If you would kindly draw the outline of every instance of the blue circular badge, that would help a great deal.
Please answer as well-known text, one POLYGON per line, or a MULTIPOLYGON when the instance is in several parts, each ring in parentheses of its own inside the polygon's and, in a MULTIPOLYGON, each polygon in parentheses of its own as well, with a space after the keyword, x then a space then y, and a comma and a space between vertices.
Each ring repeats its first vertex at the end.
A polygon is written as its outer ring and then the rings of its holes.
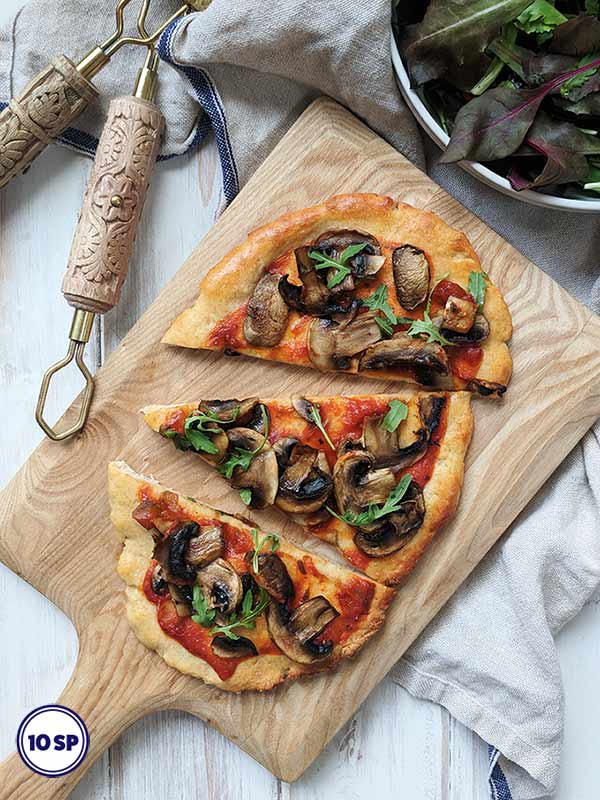
POLYGON ((25 765, 38 774, 49 777, 58 777, 66 774, 77 768, 86 756, 89 745, 89 734, 85 724, 78 714, 66 707, 59 705, 45 705, 33 710, 24 718, 19 727, 16 740, 18 752, 25 765))

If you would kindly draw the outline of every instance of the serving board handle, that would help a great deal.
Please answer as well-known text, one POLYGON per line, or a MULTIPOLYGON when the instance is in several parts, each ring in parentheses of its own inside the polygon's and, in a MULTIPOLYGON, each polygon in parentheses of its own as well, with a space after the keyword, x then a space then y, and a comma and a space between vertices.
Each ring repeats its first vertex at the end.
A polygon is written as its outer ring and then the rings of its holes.
POLYGON ((149 678, 148 654, 140 653, 140 648, 129 628, 122 603, 117 599, 97 617, 91 626, 81 635, 79 656, 73 674, 57 702, 75 711, 84 721, 89 733, 90 741, 88 753, 79 767, 67 775, 49 778, 38 775, 25 766, 16 752, 0 764, 0 800, 23 800, 28 797, 37 800, 61 800, 68 797, 84 774, 111 744, 131 725, 141 717, 162 706, 160 695, 150 696, 152 682, 149 678))

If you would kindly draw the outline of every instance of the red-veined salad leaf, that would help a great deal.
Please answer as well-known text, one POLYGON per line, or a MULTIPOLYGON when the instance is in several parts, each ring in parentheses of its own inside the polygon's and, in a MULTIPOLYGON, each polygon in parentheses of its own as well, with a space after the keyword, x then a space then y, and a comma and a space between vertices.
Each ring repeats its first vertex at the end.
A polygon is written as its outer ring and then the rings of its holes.
POLYGON ((534 120, 542 100, 568 80, 592 67, 600 67, 600 58, 583 67, 579 67, 553 78, 535 89, 518 90, 507 87, 500 87, 490 90, 483 95, 475 98, 462 107, 457 115, 451 138, 447 148, 441 159, 442 163, 451 163, 465 159, 481 161, 491 161, 507 157, 519 148, 534 120))
POLYGON ((595 17, 588 14, 579 14, 556 28, 549 46, 552 52, 569 55, 580 56, 590 52, 600 50, 600 21, 595 17))
POLYGON ((600 154, 600 140, 593 136, 587 135, 574 125, 567 122, 557 122, 541 111, 527 133, 526 144, 546 159, 543 168, 538 174, 528 177, 521 173, 515 163, 508 175, 511 185, 517 190, 536 188, 547 185, 586 180, 589 173, 589 165, 585 155, 600 154))
POLYGON ((409 66, 412 79, 418 86, 450 72, 466 87, 471 86, 481 77, 489 65, 490 59, 483 54, 488 43, 500 33, 502 26, 516 17, 530 5, 531 0, 445 0, 431 0, 422 23, 411 27, 402 49, 409 66))

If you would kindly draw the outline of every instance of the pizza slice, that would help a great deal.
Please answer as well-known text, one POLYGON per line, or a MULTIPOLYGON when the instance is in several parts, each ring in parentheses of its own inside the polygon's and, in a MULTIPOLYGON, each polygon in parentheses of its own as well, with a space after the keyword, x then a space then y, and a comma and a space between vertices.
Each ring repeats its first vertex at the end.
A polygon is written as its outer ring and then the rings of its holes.
POLYGON ((377 194, 356 194, 336 196, 320 205, 289 213, 249 234, 245 242, 226 255, 204 276, 196 303, 173 321, 162 342, 186 347, 209 349, 312 367, 322 371, 339 371, 420 384, 442 390, 466 389, 486 396, 501 397, 511 377, 512 361, 507 345, 512 333, 511 317, 502 295, 482 270, 479 259, 465 236, 434 214, 377 194))
POLYGON ((236 488, 246 505, 259 509, 274 505, 311 533, 331 543, 355 566, 378 581, 392 585, 402 580, 413 568, 439 529, 454 514, 462 486, 465 456, 472 433, 471 395, 467 392, 422 392, 408 388, 393 395, 308 397, 285 399, 202 400, 182 405, 145 407, 142 411, 149 426, 182 450, 207 462, 236 488))
POLYGON ((393 590, 296 547, 275 534, 265 534, 252 524, 223 513, 162 487, 154 480, 135 473, 123 462, 112 462, 108 469, 108 487, 112 521, 123 544, 118 570, 126 585, 128 620, 138 639, 147 647, 158 652, 171 667, 228 691, 267 690, 286 680, 333 668, 341 659, 353 655, 383 624, 386 609, 393 596, 393 590))

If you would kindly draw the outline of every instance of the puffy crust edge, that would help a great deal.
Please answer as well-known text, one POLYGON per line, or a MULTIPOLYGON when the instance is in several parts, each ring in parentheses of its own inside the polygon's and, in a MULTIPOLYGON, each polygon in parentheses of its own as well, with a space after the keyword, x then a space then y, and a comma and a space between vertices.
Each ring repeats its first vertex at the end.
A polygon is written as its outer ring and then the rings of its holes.
MULTIPOLYGON (((138 502, 137 492, 142 484, 151 484, 161 491, 165 489, 155 480, 136 473, 126 463, 116 461, 108 465, 108 491, 111 510, 111 519, 119 539, 124 545, 118 564, 118 572, 127 585, 126 594, 127 615, 130 626, 141 643, 155 651, 173 668, 227 691, 238 692, 249 690, 262 691, 270 689, 285 680, 332 669, 343 658, 354 655, 383 624, 386 610, 394 595, 393 590, 376 583, 370 611, 361 620, 348 640, 324 663, 313 665, 301 665, 284 656, 268 655, 242 662, 231 678, 224 680, 202 659, 193 655, 175 640, 165 634, 158 624, 155 606, 147 600, 140 588, 153 552, 152 535, 130 517, 138 502)), ((179 495, 179 503, 194 513, 204 513, 242 528, 251 528, 237 519, 179 495)), ((311 554, 313 560, 321 572, 333 581, 348 576, 351 571, 311 554)), ((299 556, 306 552, 281 539, 282 551, 299 556)))

